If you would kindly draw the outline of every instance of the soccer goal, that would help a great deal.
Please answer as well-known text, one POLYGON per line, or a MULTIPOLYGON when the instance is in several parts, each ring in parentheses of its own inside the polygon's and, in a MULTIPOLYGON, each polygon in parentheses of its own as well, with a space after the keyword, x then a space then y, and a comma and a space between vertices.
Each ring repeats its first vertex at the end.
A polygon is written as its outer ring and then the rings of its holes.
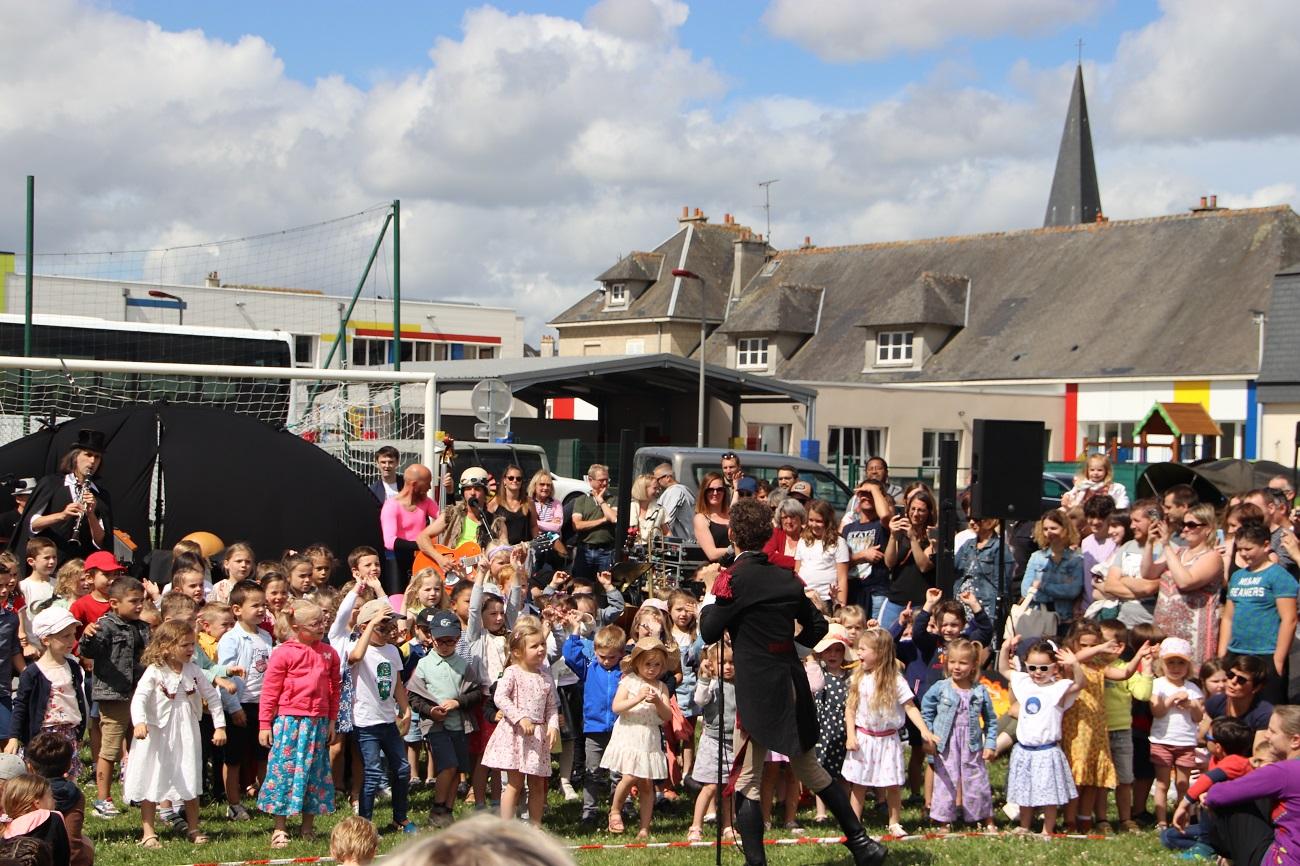
POLYGON ((139 362, 0 356, 0 444, 69 420, 134 405, 161 403, 198 405, 240 413, 292 432, 343 462, 364 480, 373 480, 373 451, 386 440, 419 441, 422 462, 433 466, 436 433, 440 425, 440 407, 433 373, 139 362))

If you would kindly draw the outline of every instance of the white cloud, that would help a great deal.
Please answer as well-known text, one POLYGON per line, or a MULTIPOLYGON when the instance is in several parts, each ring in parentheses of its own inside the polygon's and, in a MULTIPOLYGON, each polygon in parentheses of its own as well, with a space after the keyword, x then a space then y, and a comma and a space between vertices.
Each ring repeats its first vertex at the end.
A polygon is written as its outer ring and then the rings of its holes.
POLYGON ((630 40, 658 42, 669 38, 673 31, 682 26, 688 18, 689 9, 686 4, 677 0, 600 0, 587 11, 585 18, 587 24, 602 31, 630 40))
POLYGON ((893 54, 933 50, 961 37, 991 37, 1011 33, 1027 35, 1048 31, 1061 25, 1086 20, 1103 4, 1103 0, 980 0, 976 2, 954 2, 946 0, 772 0, 762 19, 772 34, 791 40, 828 62, 878 61, 893 54))
POLYGON ((1163 0, 1161 18, 1122 39, 1117 52, 1114 73, 1109 85, 1116 98, 1113 115, 1117 133, 1131 139, 1248 139, 1261 136, 1300 133, 1300 114, 1294 110, 1296 80, 1300 78, 1300 5, 1291 0, 1257 0, 1248 4, 1219 3, 1214 0, 1163 0))

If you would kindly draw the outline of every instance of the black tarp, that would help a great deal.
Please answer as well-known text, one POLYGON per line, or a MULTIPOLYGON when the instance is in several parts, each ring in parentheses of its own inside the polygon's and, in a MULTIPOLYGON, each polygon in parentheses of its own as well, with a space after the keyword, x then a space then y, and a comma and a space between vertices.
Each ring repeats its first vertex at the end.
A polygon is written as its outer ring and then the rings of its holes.
POLYGON ((1138 479, 1137 497, 1160 497, 1171 485, 1187 483, 1193 486, 1201 500, 1218 506, 1223 504, 1230 496, 1267 485, 1268 480, 1277 475, 1291 476, 1291 469, 1273 461, 1250 461, 1238 459, 1218 459, 1187 464, 1168 462, 1150 464, 1138 479))
POLYGON ((116 527, 125 530, 138 546, 137 559, 142 559, 153 546, 149 500, 155 460, 161 460, 164 509, 162 547, 168 548, 184 535, 197 530, 211 531, 228 543, 242 539, 252 545, 259 559, 277 559, 285 548, 301 549, 313 543, 325 543, 342 559, 356 546, 383 547, 378 518, 379 504, 362 481, 345 466, 313 444, 252 418, 218 409, 187 405, 158 404, 137 406, 75 419, 0 447, 0 476, 40 476, 56 471, 58 461, 82 428, 104 431, 107 442, 100 481, 112 494, 116 527))

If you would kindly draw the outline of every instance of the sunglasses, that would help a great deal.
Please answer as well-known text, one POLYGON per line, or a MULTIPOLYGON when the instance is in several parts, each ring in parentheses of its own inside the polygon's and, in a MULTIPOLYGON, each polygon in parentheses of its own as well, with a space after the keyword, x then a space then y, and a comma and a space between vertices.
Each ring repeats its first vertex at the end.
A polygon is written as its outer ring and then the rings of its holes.
POLYGON ((721 459, 738 459, 736 453, 731 451, 727 451, 721 455, 721 459))
POLYGON ((1252 677, 1233 671, 1228 676, 1228 681, 1240 685, 1253 685, 1254 682, 1252 677))
POLYGON ((505 476, 504 479, 506 481, 516 481, 514 482, 523 481, 522 476, 505 476))
POLYGON ((661 481, 673 477, 669 474, 664 474, 662 475, 658 475, 654 476, 654 481, 661 481))
POLYGON ((723 487, 709 487, 706 492, 712 495, 719 495, 724 492, 725 488, 723 487))
POLYGON ((1031 673, 1040 672, 1049 672, 1054 669, 1055 665, 1051 664, 1044 665, 1026 664, 1025 667, 1027 672, 1031 673))
POLYGON ((749 498, 755 496, 755 494, 743 491, 738 492, 738 498, 749 498))
POLYGON ((1182 527, 1185 529, 1191 529, 1200 528, 1206 526, 1207 524, 1195 521, 1190 521, 1186 520, 1182 522, 1182 527))

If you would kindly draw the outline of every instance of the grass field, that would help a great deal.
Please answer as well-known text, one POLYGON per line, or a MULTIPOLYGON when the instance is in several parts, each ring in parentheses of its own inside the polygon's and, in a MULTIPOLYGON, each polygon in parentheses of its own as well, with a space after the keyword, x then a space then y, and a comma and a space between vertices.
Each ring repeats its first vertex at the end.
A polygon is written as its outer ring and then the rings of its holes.
MULTIPOLYGON (((182 837, 162 832, 163 849, 146 851, 135 844, 139 836, 138 811, 133 809, 111 822, 88 816, 85 829, 97 847, 97 864, 163 866, 201 862, 320 856, 328 853, 328 832, 336 820, 351 813, 347 806, 317 821, 320 840, 314 844, 295 840, 288 849, 273 851, 268 847, 272 819, 254 812, 254 821, 237 823, 225 820, 223 807, 213 805, 203 808, 202 828, 213 840, 205 846, 192 846, 182 837)), ((1174 856, 1161 848, 1153 830, 1137 835, 1124 835, 1097 841, 1062 839, 1046 842, 1036 838, 990 837, 934 839, 889 843, 889 864, 931 864, 935 866, 974 866, 978 864, 1051 864, 1124 864, 1130 866, 1172 863, 1174 856)), ((573 852, 579 866, 641 866, 646 863, 671 863, 683 866, 703 866, 714 862, 714 850, 706 849, 641 849, 573 852)), ((628 822, 633 831, 620 837, 606 833, 584 834, 579 829, 579 803, 565 803, 553 794, 547 807, 547 828, 572 844, 633 842, 635 821, 628 822)), ((785 845, 768 847, 768 861, 775 866, 849 862, 846 850, 840 845, 785 845)), ((690 824, 690 803, 685 800, 656 815, 654 841, 682 841, 690 824)), ((422 824, 432 793, 418 788, 413 797, 412 816, 422 824)), ((919 808, 905 811, 903 825, 913 833, 926 828, 919 808)), ((799 814, 810 835, 833 835, 833 829, 811 823, 811 812, 799 814)), ((400 833, 381 835, 382 851, 391 851, 406 840, 400 833)), ((736 849, 725 848, 723 863, 739 866, 742 857, 736 849)), ((381 826, 392 817, 386 803, 376 808, 375 821, 381 826)), ((883 833, 883 822, 868 823, 869 833, 883 833)), ((768 838, 790 838, 788 832, 772 831, 768 838)))

